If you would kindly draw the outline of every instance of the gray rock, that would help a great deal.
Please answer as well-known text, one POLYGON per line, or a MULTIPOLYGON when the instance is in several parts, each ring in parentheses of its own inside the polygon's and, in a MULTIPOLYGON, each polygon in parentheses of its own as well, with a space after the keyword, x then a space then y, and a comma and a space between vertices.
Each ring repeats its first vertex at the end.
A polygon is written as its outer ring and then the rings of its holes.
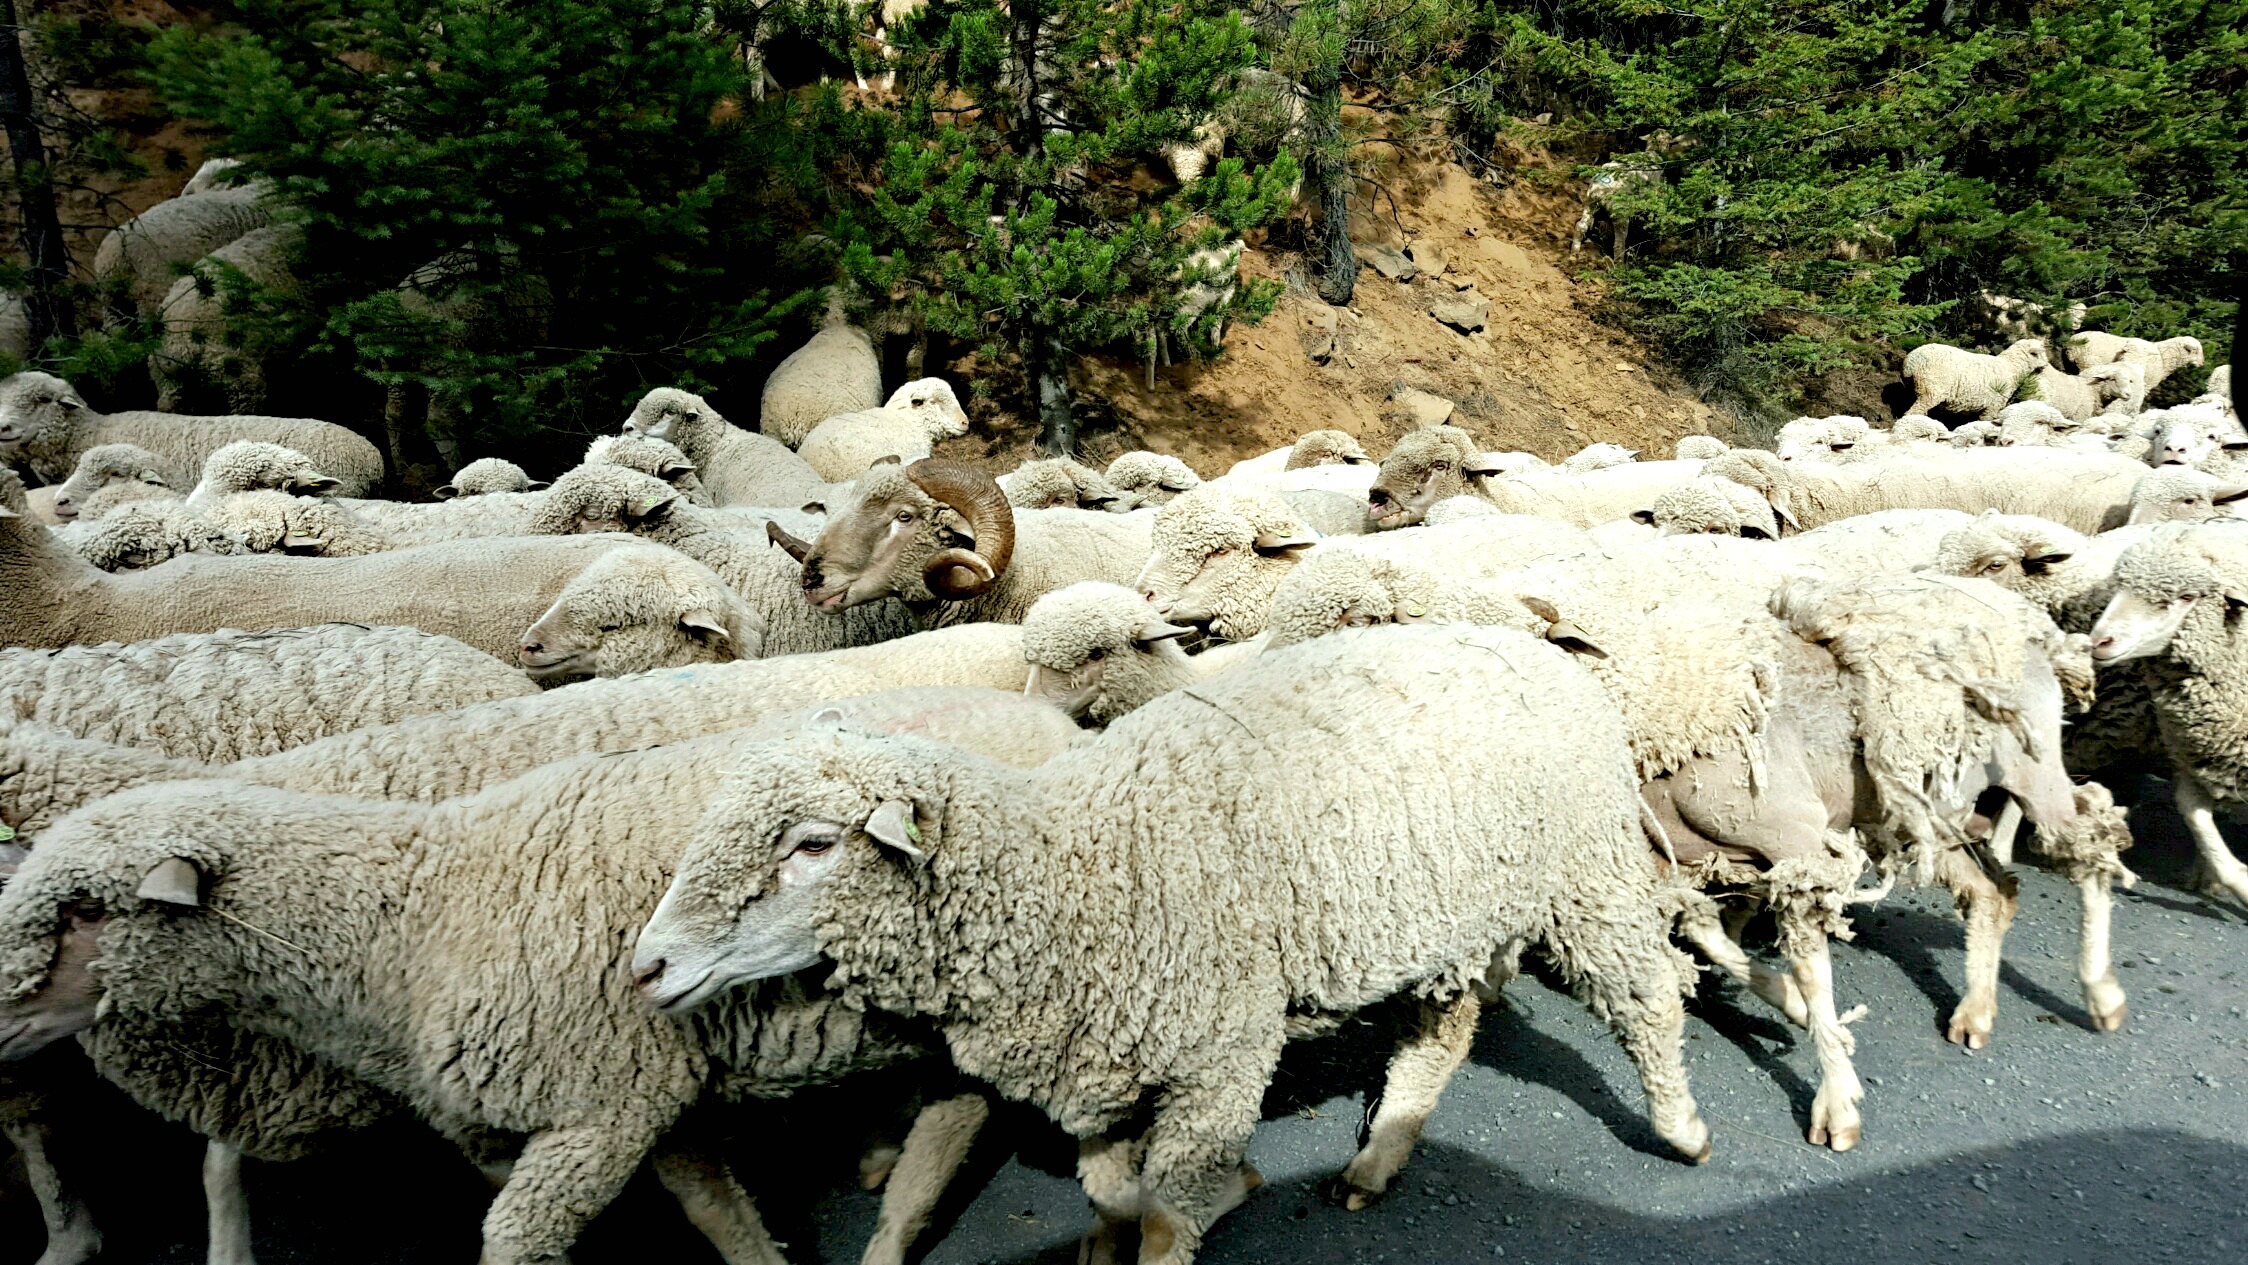
POLYGON ((1431 301, 1428 310, 1435 319, 1464 333, 1473 333, 1485 328, 1490 306, 1490 300, 1471 289, 1431 301))

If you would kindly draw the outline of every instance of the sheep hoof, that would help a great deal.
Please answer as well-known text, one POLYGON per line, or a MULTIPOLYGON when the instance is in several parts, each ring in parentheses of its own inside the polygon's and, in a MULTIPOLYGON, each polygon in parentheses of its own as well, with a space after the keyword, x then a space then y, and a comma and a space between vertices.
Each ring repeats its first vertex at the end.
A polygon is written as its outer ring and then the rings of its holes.
POLYGON ((860 1178, 863 1190, 871 1191, 880 1188, 891 1174, 897 1164, 902 1148, 894 1145, 880 1145, 870 1149, 860 1160, 860 1178))
POLYGON ((2085 986, 2085 1002, 2091 1026, 2097 1032, 2114 1032, 2121 1028, 2128 1014, 2126 994, 2111 972, 2106 978, 2088 982, 2085 986))
POLYGON ((1862 1123, 1855 1108, 1835 1110, 1822 1103, 1815 1103, 1807 1138, 1812 1145, 1828 1147, 1836 1153, 1846 1152, 1854 1148, 1862 1138, 1862 1123))
POLYGON ((1329 1201, 1339 1205, 1350 1211, 1361 1211, 1378 1201, 1384 1193, 1384 1189, 1367 1187, 1352 1180, 1347 1173, 1331 1178, 1321 1184, 1321 1193, 1329 1201))
POLYGON ((1988 1045, 1995 1025, 1996 1011, 1995 1001, 1979 1001, 1969 999, 1962 1001, 1952 1014, 1947 1033, 1947 1040, 1971 1050, 1981 1050, 1988 1045))

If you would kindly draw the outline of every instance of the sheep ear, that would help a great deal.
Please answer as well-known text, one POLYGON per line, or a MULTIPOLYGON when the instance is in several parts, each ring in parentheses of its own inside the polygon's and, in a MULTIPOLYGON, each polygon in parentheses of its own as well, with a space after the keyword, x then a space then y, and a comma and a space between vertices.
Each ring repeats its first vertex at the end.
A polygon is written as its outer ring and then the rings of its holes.
POLYGON ((440 500, 452 499, 459 494, 454 484, 445 484, 435 489, 434 494, 440 500))
MULTIPOLYGON (((2222 505, 2234 503, 2248 497, 2248 484, 2218 485, 2210 491, 2213 503, 2222 505)), ((2248 449, 2248 443, 2241 446, 2248 449)))
POLYGON ((824 727, 841 727, 846 719, 843 711, 837 707, 830 706, 823 708, 811 716, 808 722, 810 725, 824 727))
POLYGON ((22 517, 18 513, 1 504, 0 506, 0 518, 14 519, 22 517))
POLYGON ((284 534, 279 543, 284 553, 317 553, 326 543, 317 537, 293 532, 284 534))
POLYGON ((800 511, 807 514, 824 516, 827 512, 827 507, 823 501, 809 501, 800 506, 800 511))
POLYGON ((1518 599, 1533 615, 1549 624, 1562 622, 1560 612, 1551 602, 1537 596, 1524 596, 1518 599))
POLYGON ((291 490, 300 494, 325 495, 333 492, 342 486, 341 480, 324 475, 295 478, 291 482, 291 490))
POLYGON ((201 875, 193 864, 184 858, 174 856, 165 858, 147 872, 136 890, 137 898, 191 908, 199 907, 201 903, 200 889, 201 875))
POLYGON ((548 489, 551 485, 550 481, 542 480, 531 480, 526 485, 526 491, 539 491, 548 489))
POLYGON ((1104 510, 1113 505, 1118 498, 1110 496, 1095 496, 1097 497, 1081 498, 1080 505, 1083 509, 1104 510))
POLYGON ((150 468, 141 470, 136 475, 137 481, 160 487, 169 487, 170 483, 159 471, 150 468))
POLYGON ((1651 508, 1635 510, 1630 516, 1631 520, 1642 525, 1655 526, 1655 512, 1651 508))
POLYGON ((1274 533, 1260 533, 1252 545, 1259 557, 1293 557, 1317 544, 1316 539, 1306 536, 1284 536, 1274 533))
POLYGON ((1772 538, 1771 534, 1759 526, 1752 524, 1742 526, 1739 533, 1743 538, 1768 540, 1772 538))
POLYGON ((1138 645, 1147 646, 1159 641, 1185 636, 1194 631, 1192 628, 1175 625, 1162 620, 1150 620, 1135 633, 1134 640, 1138 645))
POLYGON ((675 482, 696 472, 696 468, 691 462, 672 462, 668 461, 661 464, 657 471, 657 476, 668 482, 675 482))
POLYGON ((679 620, 680 627, 693 633, 699 633, 703 637, 723 642, 731 641, 732 635, 714 612, 697 610, 685 613, 679 620))
POLYGON ((2021 560, 2024 572, 2028 574, 2040 574, 2045 572, 2051 567, 2068 560, 2074 555, 2069 552, 2046 552, 2039 554, 2024 554, 2021 560))
POLYGON ((625 521, 636 524, 650 522, 660 518, 676 504, 678 498, 674 493, 660 496, 652 496, 636 504, 625 505, 623 514, 625 521))
POLYGON ((896 454, 889 454, 877 458, 870 462, 868 469, 872 470, 887 464, 902 464, 902 457, 896 454))
POLYGON ((1570 621, 1562 620, 1551 624, 1544 635, 1546 640, 1572 652, 1599 659, 1606 659, 1610 656, 1580 628, 1570 621))
POLYGON ((864 829, 870 838, 917 861, 926 860, 928 854, 920 847, 921 832, 915 820, 914 806, 908 801, 893 799, 882 802, 866 821, 864 829))
POLYGON ((1479 456, 1460 463, 1460 469, 1463 475, 1473 478, 1485 478, 1498 476, 1502 468, 1496 463, 1479 456))

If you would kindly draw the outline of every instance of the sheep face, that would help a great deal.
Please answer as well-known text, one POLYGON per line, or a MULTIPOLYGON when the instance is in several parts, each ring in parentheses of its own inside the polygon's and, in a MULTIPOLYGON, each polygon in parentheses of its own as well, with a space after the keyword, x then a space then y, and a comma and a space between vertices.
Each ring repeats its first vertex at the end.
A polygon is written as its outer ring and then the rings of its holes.
POLYGON ((85 401, 65 380, 39 372, 22 372, 0 381, 0 460, 17 461, 35 457, 48 448, 59 445, 75 426, 75 415, 88 409, 85 401))
POLYGON ((925 378, 906 383, 893 392, 883 407, 890 410, 910 412, 924 421, 931 442, 966 435, 970 428, 969 420, 952 387, 941 378, 925 378))
POLYGON ((1404 578, 1397 569, 1367 556, 1345 552, 1322 552, 1300 565, 1276 594, 1269 613, 1267 649, 1277 649, 1348 628, 1361 628, 1400 622, 1416 622, 1429 614, 1425 595, 1415 601, 1399 592, 1404 578))
POLYGON ((2172 641, 2198 624, 2210 625, 2211 638, 2222 644, 2242 610, 2248 610, 2248 546, 2236 524, 2167 527, 2123 552, 2116 566, 2117 591, 2091 631, 2091 656, 2097 662, 2115 662, 2158 655, 2171 648, 2172 641))
POLYGON ((684 450, 689 447, 689 438, 703 430, 703 423, 715 414, 701 397, 675 388, 655 388, 642 398, 624 422, 620 432, 627 436, 642 436, 671 443, 684 450))
POLYGON ((834 612, 892 596, 911 604, 965 599, 989 590, 1003 573, 1013 550, 1013 512, 995 481, 979 470, 938 459, 925 459, 903 467, 895 457, 879 460, 843 493, 816 541, 801 556, 803 597, 817 609, 834 612))
POLYGON ((89 499, 96 493, 115 484, 135 483, 152 488, 169 488, 170 482, 162 471, 162 463, 152 454, 134 445, 114 444, 97 446, 83 453, 71 474, 56 491, 52 507, 56 517, 67 522, 79 517, 89 499))
POLYGON ((1374 530, 1388 530, 1422 523, 1429 507, 1446 498, 1474 492, 1467 481, 1470 473, 1479 471, 1481 455, 1466 432, 1456 427, 1441 426, 1413 432, 1403 437, 1383 461, 1368 494, 1368 526, 1374 530))
POLYGON ((2248 506, 2248 486, 2224 481, 2186 466, 2166 466, 2140 478, 2133 490, 2128 520, 2129 524, 2202 521, 2223 516, 2240 516, 2242 509, 2248 506))
POLYGON ((1782 426, 1777 434, 1776 453, 1782 461, 1833 460, 1868 441, 1871 429, 1863 419, 1849 416, 1821 418, 1800 417, 1782 426))
POLYGON ((1168 623, 1204 626, 1212 635, 1228 640, 1247 640, 1263 631, 1269 604, 1284 577, 1316 542, 1282 503, 1274 498, 1236 495, 1216 487, 1203 487, 1158 510, 1153 527, 1151 554, 1136 587, 1168 623))
POLYGON ((100 940, 107 918, 94 907, 62 910, 60 927, 53 936, 47 968, 28 995, 0 1002, 0 1063, 24 1058, 93 1026, 102 994, 99 981, 91 968, 100 958, 100 940))
POLYGON ((711 571, 689 559, 626 551, 602 556, 565 587, 553 605, 524 634, 518 657, 529 677, 545 687, 591 677, 610 677, 657 669, 757 657, 763 638, 747 606, 711 571))
POLYGON ((588 465, 572 470, 556 481, 532 516, 527 529, 531 534, 581 534, 607 532, 645 532, 663 523, 679 500, 679 493, 660 479, 618 466, 588 465))
POLYGON ((1101 473, 1066 458, 1052 458, 1024 463, 1010 479, 1006 490, 1009 503, 1017 508, 1079 508, 1091 510, 1115 510, 1121 495, 1101 473))
POLYGON ((1293 470, 1331 464, 1372 464, 1371 459, 1357 440, 1345 432, 1334 429, 1322 429, 1308 432, 1298 438, 1292 448, 1284 469, 1293 470))
POLYGON ((260 490, 277 490, 295 495, 316 496, 329 494, 341 486, 341 481, 320 471, 309 457, 283 445, 254 441, 236 441, 221 447, 206 460, 202 473, 200 489, 219 495, 260 490))
POLYGON ((1123 453, 1112 462, 1104 474, 1121 498, 1112 509, 1127 510, 1143 507, 1161 507, 1201 484, 1200 476, 1178 458, 1144 451, 1123 453))
POLYGON ((843 904, 904 903, 917 880, 911 873, 937 851, 943 799, 933 791, 932 757, 913 742, 836 731, 763 746, 744 755, 728 789, 707 811, 669 888, 637 939, 632 972, 643 999, 665 1013, 684 1014, 740 984, 806 969, 822 960, 819 928, 839 925, 823 914, 843 904))
POLYGON ((1191 672, 1175 641, 1192 630, 1160 619, 1139 595, 1121 586, 1085 581, 1043 596, 1027 613, 1022 626, 1023 650, 1031 669, 1024 693, 1048 699, 1071 717, 1105 725, 1185 678, 1191 672))
POLYGON ((679 448, 669 442, 645 436, 614 436, 597 438, 586 452, 585 463, 615 465, 661 479, 675 488, 693 504, 708 506, 715 504, 699 479, 696 467, 679 448))

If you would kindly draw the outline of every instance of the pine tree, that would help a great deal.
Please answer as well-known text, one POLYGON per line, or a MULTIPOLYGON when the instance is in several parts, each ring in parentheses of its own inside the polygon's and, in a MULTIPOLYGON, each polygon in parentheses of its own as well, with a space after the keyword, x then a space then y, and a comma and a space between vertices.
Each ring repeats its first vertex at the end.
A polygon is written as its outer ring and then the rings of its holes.
POLYGON ((0 126, 7 138, 14 177, 14 198, 19 218, 19 245, 27 265, 24 281, 29 346, 36 351, 54 337, 75 335, 77 325, 67 290, 68 262, 37 104, 21 43, 14 0, 0 0, 0 126))

